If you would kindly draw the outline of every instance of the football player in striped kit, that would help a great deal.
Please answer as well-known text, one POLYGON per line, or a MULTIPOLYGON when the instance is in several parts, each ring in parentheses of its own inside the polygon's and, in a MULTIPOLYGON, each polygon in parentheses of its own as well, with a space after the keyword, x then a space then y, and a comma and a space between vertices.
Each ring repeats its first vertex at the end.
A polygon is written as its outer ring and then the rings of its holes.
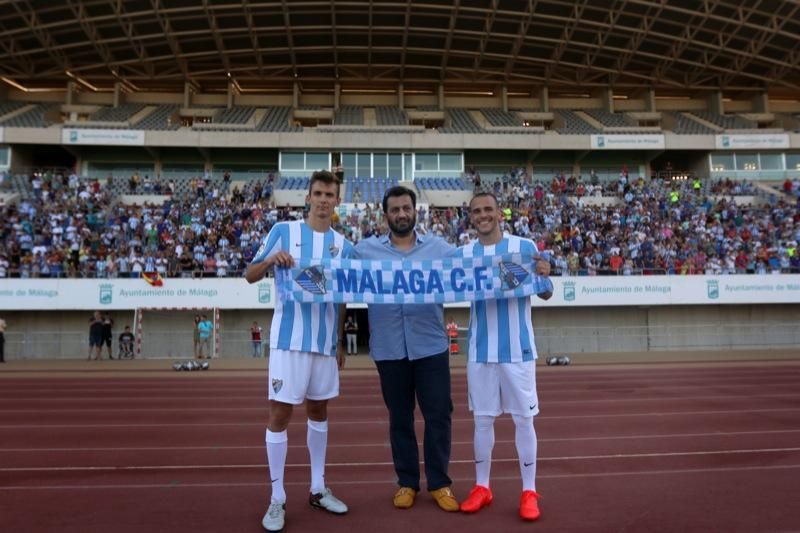
MULTIPOLYGON (((306 403, 307 421, 307 438, 311 467, 310 505, 337 514, 345 514, 349 508, 325 486, 324 476, 327 441, 327 402, 339 394, 339 369, 344 365, 344 347, 338 340, 342 338, 344 323, 343 305, 329 303, 300 303, 277 300, 270 330, 269 382, 270 420, 266 435, 267 453, 272 490, 270 504, 261 524, 268 531, 278 531, 284 528, 286 495, 284 487, 284 474, 288 445, 287 428, 295 405, 306 403)), ((267 235, 246 272, 248 283, 257 283, 274 267, 292 267, 297 259, 342 258, 350 257, 353 245, 331 227, 332 214, 339 203, 339 180, 327 170, 312 173, 307 200, 310 207, 307 220, 276 223, 267 235)))
MULTIPOLYGON (((541 515, 538 506, 539 496, 535 489, 537 442, 532 418, 539 412, 535 375, 536 352, 529 297, 503 299, 472 302, 468 336, 468 355, 467 372, 470 409, 473 413, 475 425, 474 442, 476 485, 459 507, 463 512, 472 513, 491 503, 493 496, 489 485, 492 449, 494 444, 494 419, 502 413, 511 414, 515 424, 515 438, 523 489, 519 510, 522 520, 536 520, 541 515)), ((538 288, 538 296, 546 300, 552 296, 552 284, 549 279, 550 263, 540 257, 536 244, 530 240, 503 233, 500 226, 503 214, 493 193, 477 193, 470 202, 469 211, 470 222, 477 231, 478 239, 458 249, 457 255, 464 257, 489 256, 499 254, 520 253, 534 257, 538 288)))

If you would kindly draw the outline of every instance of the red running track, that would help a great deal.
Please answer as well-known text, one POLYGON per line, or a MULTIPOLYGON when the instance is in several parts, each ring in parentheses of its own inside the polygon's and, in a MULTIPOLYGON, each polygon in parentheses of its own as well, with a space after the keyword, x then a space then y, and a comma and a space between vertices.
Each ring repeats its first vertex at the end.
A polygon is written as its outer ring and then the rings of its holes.
MULTIPOLYGON (((535 421, 539 438, 538 487, 543 515, 537 523, 522 523, 516 516, 520 485, 511 420, 499 419, 492 475, 495 504, 473 516, 440 512, 427 494, 421 494, 414 509, 398 511, 390 505, 395 483, 387 439, 387 422, 376 375, 344 373, 341 397, 331 404, 327 480, 352 511, 341 518, 310 509, 306 502, 309 473, 305 437, 305 418, 299 411, 289 430, 287 531, 459 531, 623 532, 771 532, 800 530, 800 363, 777 362, 753 364, 542 367, 538 378, 542 412, 535 421)), ((258 532, 268 493, 263 440, 267 418, 265 374, 253 372, 252 377, 208 376, 202 380, 189 373, 144 379, 137 377, 6 377, 0 383, 0 527, 7 532, 258 532)), ((453 375, 455 409, 451 475, 457 496, 464 497, 474 481, 471 436, 473 423, 467 410, 464 372, 453 375)))

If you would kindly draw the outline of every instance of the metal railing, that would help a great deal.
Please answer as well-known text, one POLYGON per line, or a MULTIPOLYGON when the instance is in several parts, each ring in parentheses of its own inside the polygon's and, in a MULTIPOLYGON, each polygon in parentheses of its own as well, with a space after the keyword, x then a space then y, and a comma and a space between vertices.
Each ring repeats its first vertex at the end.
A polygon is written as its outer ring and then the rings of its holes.
MULTIPOLYGON (((71 331, 54 331, 31 329, 24 331, 5 331, 5 360, 84 359, 89 356, 89 332, 71 331)), ((162 330, 152 327, 144 332, 142 340, 142 353, 145 358, 159 358, 190 359, 194 356, 193 335, 192 329, 180 330, 162 330)), ((244 358, 253 357, 253 347, 248 331, 227 331, 221 330, 219 336, 220 356, 227 358, 244 358)), ((113 357, 117 359, 119 352, 118 335, 122 332, 121 328, 114 331, 111 345, 113 357)), ((265 356, 268 352, 269 339, 263 339, 261 347, 261 357, 265 356)), ((107 347, 103 343, 101 351, 102 358, 107 360, 107 347)))
POLYGON ((655 351, 698 349, 731 349, 797 347, 800 343, 800 330, 795 323, 755 323, 722 323, 622 326, 592 326, 536 327, 535 332, 537 346, 541 352, 553 353, 655 351))
MULTIPOLYGON (((710 322, 693 324, 616 326, 577 326, 535 327, 536 344, 540 354, 581 353, 614 353, 660 351, 796 348, 800 343, 800 329, 794 322, 738 322, 732 323, 710 322)), ((32 329, 28 331, 6 331, 6 360, 69 359, 83 359, 89 354, 88 332, 38 330, 32 329)), ((193 339, 191 330, 167 330, 152 326, 143 335, 142 352, 145 358, 163 358, 186 359, 193 357, 193 339)), ((224 316, 219 335, 219 357, 229 359, 254 357, 252 343, 248 330, 225 331, 224 316)), ((457 338, 461 355, 467 351, 467 332, 461 329, 457 338)), ((264 335, 259 356, 265 356, 268 352, 269 339, 264 335)), ((114 358, 118 356, 118 331, 115 331, 112 346, 114 358)), ((107 348, 102 346, 102 356, 107 358, 107 348)), ((361 354, 366 352, 366 345, 360 345, 361 354)))

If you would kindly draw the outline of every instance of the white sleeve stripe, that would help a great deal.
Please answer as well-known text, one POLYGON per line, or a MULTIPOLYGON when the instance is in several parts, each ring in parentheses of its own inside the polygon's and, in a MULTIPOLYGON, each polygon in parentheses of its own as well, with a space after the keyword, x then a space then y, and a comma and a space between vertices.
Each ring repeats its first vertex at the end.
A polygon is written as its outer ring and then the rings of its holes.
POLYGON ((277 223, 263 240, 262 244, 251 263, 259 263, 263 261, 268 257, 281 249, 285 248, 284 237, 284 229, 285 225, 277 223))

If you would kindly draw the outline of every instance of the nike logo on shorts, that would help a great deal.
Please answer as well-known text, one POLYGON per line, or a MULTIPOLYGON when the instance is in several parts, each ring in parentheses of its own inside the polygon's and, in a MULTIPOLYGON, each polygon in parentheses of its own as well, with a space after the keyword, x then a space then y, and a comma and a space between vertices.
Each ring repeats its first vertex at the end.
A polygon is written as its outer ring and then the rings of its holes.
POLYGON ((530 411, 531 410, 534 410, 536 407, 536 405, 532 405, 534 406, 529 406, 530 411))
POLYGON ((526 467, 528 467, 534 464, 534 462, 528 463, 525 462, 522 464, 526 467))

